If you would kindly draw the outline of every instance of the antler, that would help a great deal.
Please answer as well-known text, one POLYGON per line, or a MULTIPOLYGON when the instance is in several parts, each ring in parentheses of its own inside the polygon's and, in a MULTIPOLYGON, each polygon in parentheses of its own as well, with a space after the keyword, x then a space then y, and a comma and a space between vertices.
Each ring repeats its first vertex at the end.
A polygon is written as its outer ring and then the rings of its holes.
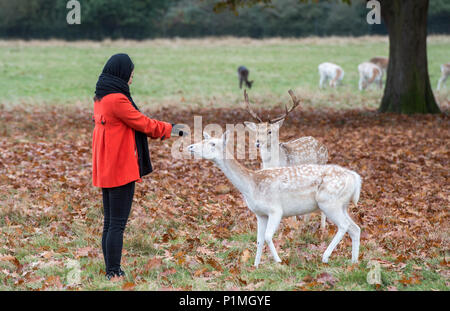
POLYGON ((250 108, 250 106, 247 93, 245 89, 244 92, 244 97, 246 109, 250 114, 253 118, 257 119, 260 123, 261 123, 265 122, 250 108))
POLYGON ((293 102, 293 106, 289 109, 288 109, 286 104, 285 106, 286 111, 283 115, 269 121, 269 123, 273 124, 274 123, 283 119, 287 118, 288 114, 295 108, 300 104, 300 102, 295 95, 292 90, 289 90, 288 92, 293 102))

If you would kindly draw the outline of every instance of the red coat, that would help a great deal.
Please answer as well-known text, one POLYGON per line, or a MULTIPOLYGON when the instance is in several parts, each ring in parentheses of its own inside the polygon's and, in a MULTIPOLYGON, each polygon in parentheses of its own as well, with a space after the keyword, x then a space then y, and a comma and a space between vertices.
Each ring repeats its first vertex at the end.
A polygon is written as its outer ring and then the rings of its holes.
POLYGON ((135 130, 145 133, 149 137, 154 139, 159 138, 170 138, 172 126, 168 123, 151 119, 135 109, 129 100, 125 95, 118 93, 114 93, 106 96, 94 103, 94 111, 95 127, 93 132, 92 151, 92 171, 93 185, 97 187, 108 188, 124 185, 133 181, 141 181, 139 173, 138 158, 135 140, 135 130))

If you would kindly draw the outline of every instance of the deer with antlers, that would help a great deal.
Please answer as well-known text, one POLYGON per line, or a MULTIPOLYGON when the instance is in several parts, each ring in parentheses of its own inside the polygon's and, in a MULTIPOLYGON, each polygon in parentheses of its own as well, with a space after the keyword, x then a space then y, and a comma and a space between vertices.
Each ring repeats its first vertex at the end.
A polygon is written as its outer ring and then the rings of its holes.
MULTIPOLYGON (((249 114, 259 122, 258 124, 246 121, 244 123, 247 128, 256 133, 256 146, 259 150, 262 161, 262 169, 291 166, 305 164, 326 164, 328 159, 328 151, 325 145, 321 143, 313 137, 309 136, 303 137, 286 142, 279 142, 279 131, 284 121, 290 112, 301 104, 291 89, 288 92, 293 102, 293 106, 289 109, 285 106, 285 113, 278 117, 264 121, 251 109, 246 91, 244 93, 245 107, 249 114)), ((322 212, 321 217, 321 229, 325 232, 326 224, 326 216, 322 212)), ((305 221, 309 222, 309 215, 305 215, 305 221)))
POLYGON ((188 151, 205 159, 213 161, 223 172, 234 186, 241 192, 248 207, 257 217, 257 249, 254 264, 257 268, 260 261, 265 241, 268 245, 275 262, 281 262, 272 239, 283 217, 303 215, 320 209, 338 227, 338 231, 322 256, 322 262, 328 262, 330 255, 347 231, 352 239, 352 262, 356 263, 358 259, 360 239, 360 228, 350 217, 347 210, 350 200, 356 205, 359 199, 361 186, 361 177, 355 172, 336 165, 322 165, 312 164, 264 169, 257 171, 250 170, 241 165, 233 156, 232 152, 227 149, 227 142, 230 135, 228 131, 219 138, 212 138, 204 131, 204 141, 188 146, 188 151))

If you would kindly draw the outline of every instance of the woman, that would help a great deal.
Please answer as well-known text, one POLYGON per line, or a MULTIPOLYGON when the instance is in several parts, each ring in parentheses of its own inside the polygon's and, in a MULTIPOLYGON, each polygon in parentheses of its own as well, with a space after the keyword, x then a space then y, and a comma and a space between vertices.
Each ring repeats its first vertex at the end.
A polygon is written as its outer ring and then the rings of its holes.
POLYGON ((115 277, 123 277, 124 273, 120 265, 123 242, 123 233, 130 213, 136 181, 141 182, 141 178, 152 171, 149 155, 147 136, 153 139, 161 138, 162 140, 171 138, 172 124, 151 119, 141 113, 131 98, 129 87, 133 79, 134 65, 129 56, 125 54, 116 54, 108 60, 97 82, 94 100, 94 118, 95 126, 93 134, 93 156, 92 161, 93 185, 102 188, 104 215, 104 223, 102 239, 102 247, 106 268, 106 275, 109 280, 115 277))

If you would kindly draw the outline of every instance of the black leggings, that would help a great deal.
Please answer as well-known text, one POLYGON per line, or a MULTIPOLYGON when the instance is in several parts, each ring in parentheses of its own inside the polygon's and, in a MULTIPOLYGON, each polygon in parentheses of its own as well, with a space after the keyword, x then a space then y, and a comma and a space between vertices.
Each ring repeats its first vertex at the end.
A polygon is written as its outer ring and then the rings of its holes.
POLYGON ((135 182, 130 183, 122 186, 111 188, 102 188, 104 213, 104 225, 102 239, 102 249, 106 267, 106 273, 118 272, 120 267, 122 249, 123 245, 123 234, 130 213, 135 187, 135 182))

